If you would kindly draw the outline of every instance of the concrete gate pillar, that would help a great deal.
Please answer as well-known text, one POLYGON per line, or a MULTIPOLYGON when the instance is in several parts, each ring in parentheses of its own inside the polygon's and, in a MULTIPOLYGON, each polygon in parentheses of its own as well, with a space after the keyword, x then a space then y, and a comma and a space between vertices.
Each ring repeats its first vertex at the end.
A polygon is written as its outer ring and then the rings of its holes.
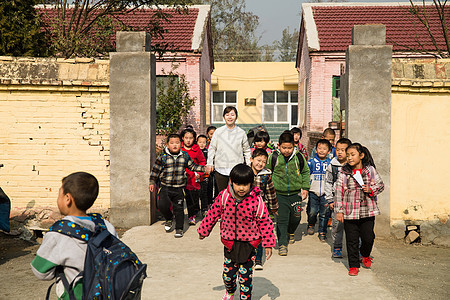
POLYGON ((149 225, 151 221, 151 196, 148 188, 149 174, 154 157, 156 140, 156 72, 155 57, 150 52, 150 36, 144 32, 117 32, 116 36, 117 52, 110 52, 110 177, 111 221, 116 227, 129 228, 140 225, 149 225))
POLYGON ((390 205, 390 158, 391 136, 391 84, 392 62, 392 46, 385 45, 386 29, 385 25, 354 25, 352 32, 352 43, 347 50, 346 57, 346 69, 344 79, 344 98, 341 104, 345 110, 345 135, 353 142, 358 142, 367 147, 373 156, 377 169, 385 183, 385 190, 378 198, 378 204, 382 214, 376 218, 377 233, 384 235, 389 235, 390 205))

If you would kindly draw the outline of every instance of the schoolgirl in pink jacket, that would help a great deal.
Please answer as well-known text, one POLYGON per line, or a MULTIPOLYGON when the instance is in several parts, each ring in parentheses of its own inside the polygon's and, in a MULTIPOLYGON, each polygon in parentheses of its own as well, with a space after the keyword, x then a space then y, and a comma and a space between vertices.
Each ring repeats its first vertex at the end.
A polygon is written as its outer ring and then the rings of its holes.
POLYGON ((266 256, 268 260, 271 255, 272 249, 275 245, 275 238, 273 230, 273 225, 267 209, 261 196, 259 188, 253 186, 254 175, 252 169, 248 166, 244 164, 238 164, 231 170, 230 177, 230 183, 228 187, 220 193, 211 207, 197 230, 200 239, 208 237, 218 220, 221 219, 220 228, 221 241, 224 245, 224 266, 223 277, 227 293, 222 298, 226 300, 232 299, 236 288, 236 279, 242 285, 240 289, 241 299, 251 299, 252 287, 252 279, 253 267, 256 253, 255 249, 261 242, 266 251, 266 256))

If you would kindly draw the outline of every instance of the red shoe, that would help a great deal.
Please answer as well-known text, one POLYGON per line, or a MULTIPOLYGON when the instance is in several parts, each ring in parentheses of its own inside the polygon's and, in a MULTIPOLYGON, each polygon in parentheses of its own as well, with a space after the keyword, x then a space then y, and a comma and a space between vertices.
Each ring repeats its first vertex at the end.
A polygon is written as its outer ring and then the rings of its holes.
POLYGON ((359 268, 356 268, 352 267, 351 269, 350 267, 348 274, 351 276, 357 276, 359 272, 359 268))
POLYGON ((365 268, 369 268, 371 267, 372 259, 371 257, 364 257, 363 256, 362 263, 365 268))

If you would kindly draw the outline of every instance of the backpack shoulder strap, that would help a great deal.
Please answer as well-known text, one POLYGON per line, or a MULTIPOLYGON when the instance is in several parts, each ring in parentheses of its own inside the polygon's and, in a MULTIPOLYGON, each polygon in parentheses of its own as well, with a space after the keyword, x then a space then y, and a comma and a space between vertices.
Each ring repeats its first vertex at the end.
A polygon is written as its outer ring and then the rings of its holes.
POLYGON ((57 232, 87 242, 89 239, 93 234, 91 231, 72 221, 63 219, 56 222, 50 227, 49 231, 57 232))
POLYGON ((331 165, 332 169, 332 179, 334 184, 337 180, 338 175, 339 171, 339 167, 334 165, 331 165))
POLYGON ((227 194, 226 188, 222 193, 221 198, 221 203, 222 209, 225 209, 225 205, 228 199, 227 195, 224 194, 227 194))
POLYGON ((272 153, 271 166, 271 171, 273 172, 277 162, 278 157, 278 153, 279 152, 275 151, 272 153))
POLYGON ((98 227, 103 230, 107 229, 106 225, 104 221, 104 219, 102 215, 97 213, 92 213, 87 215, 90 216, 92 221, 95 223, 97 230, 97 226, 98 227))
POLYGON ((303 169, 304 167, 304 159, 303 155, 299 152, 297 152, 296 155, 299 162, 299 168, 300 174, 303 169))
POLYGON ((264 214, 265 203, 264 202, 261 196, 259 194, 258 196, 258 204, 257 208, 256 215, 259 219, 263 219, 262 218, 264 214))

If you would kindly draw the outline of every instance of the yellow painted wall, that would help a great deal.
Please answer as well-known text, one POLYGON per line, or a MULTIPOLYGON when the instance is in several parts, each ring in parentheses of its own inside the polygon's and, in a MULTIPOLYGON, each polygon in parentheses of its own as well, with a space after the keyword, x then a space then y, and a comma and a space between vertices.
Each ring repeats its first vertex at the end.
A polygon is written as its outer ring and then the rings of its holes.
POLYGON ((438 218, 446 219, 450 212, 450 196, 448 191, 450 175, 450 85, 447 89, 439 88, 433 92, 426 92, 434 89, 426 88, 405 88, 401 91, 392 91, 392 121, 391 172, 391 220, 428 220, 438 218))
POLYGON ((295 62, 215 62, 215 68, 212 74, 212 91, 238 91, 238 104, 237 108, 239 114, 238 123, 243 124, 261 124, 262 120, 262 91, 279 91, 288 90, 297 91, 298 73, 295 67, 295 62), (256 106, 245 106, 244 98, 256 98, 256 106))

